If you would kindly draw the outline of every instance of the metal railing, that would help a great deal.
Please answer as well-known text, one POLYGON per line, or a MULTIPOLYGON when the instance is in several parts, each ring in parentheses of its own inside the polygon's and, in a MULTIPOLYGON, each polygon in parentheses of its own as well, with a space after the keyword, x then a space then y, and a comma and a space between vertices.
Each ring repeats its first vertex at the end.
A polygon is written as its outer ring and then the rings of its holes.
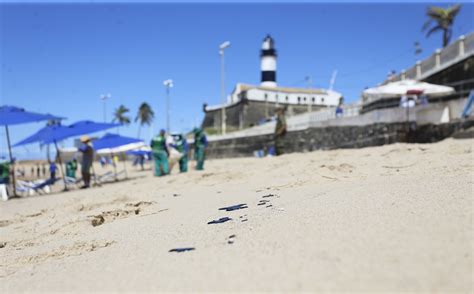
MULTIPOLYGON (((330 107, 317 111, 304 113, 299 115, 291 116, 287 117, 287 127, 289 131, 303 130, 312 127, 316 126, 323 122, 336 119, 358 116, 360 112, 360 105, 356 104, 342 106, 342 114, 336 116, 336 107, 330 107)), ((231 139, 243 137, 274 134, 275 126, 275 122, 274 120, 261 125, 223 135, 219 135, 209 136, 209 141, 213 141, 231 139)))
POLYGON ((403 80, 404 79, 411 79, 422 80, 460 61, 469 56, 474 55, 474 33, 471 33, 466 36, 462 36, 457 40, 443 49, 436 50, 434 54, 422 61, 417 62, 416 65, 385 81, 384 83, 403 80))

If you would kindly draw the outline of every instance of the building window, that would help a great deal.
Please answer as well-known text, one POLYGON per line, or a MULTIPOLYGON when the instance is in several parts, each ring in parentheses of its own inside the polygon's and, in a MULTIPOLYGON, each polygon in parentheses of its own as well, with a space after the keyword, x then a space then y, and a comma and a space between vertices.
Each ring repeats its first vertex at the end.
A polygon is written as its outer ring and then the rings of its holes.
POLYGON ((298 97, 297 99, 299 104, 301 101, 301 97, 298 97))
POLYGON ((303 99, 306 103, 306 97, 305 97, 303 99))
POLYGON ((324 97, 322 97, 321 100, 322 103, 324 103, 324 97))
POLYGON ((278 94, 276 94, 275 97, 276 101, 278 101, 278 94))
POLYGON ((269 99, 268 98, 268 94, 266 92, 264 96, 265 100, 269 99))
POLYGON ((315 101, 315 97, 312 97, 312 102, 314 105, 315 101))
POLYGON ((286 97, 286 101, 290 100, 289 99, 287 95, 286 97))

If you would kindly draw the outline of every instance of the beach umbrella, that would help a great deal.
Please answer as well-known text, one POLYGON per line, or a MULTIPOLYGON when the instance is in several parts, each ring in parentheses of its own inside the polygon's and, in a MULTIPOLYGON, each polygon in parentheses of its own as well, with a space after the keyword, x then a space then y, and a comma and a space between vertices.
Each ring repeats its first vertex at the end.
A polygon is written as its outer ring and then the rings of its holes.
MULTIPOLYGON (((52 120, 60 120, 65 118, 56 116, 49 114, 42 114, 33 112, 29 112, 22 108, 13 106, 0 106, 0 126, 5 126, 7 141, 8 148, 10 159, 13 167, 14 165, 13 159, 12 155, 10 137, 9 132, 9 126, 14 125, 43 121, 52 120)), ((13 190, 13 194, 16 196, 15 172, 13 172, 12 178, 13 190)))
POLYGON ((58 138, 63 138, 63 134, 69 130, 67 126, 57 125, 50 125, 42 128, 38 131, 32 135, 20 141, 13 145, 13 147, 16 147, 33 143, 39 143, 43 145, 50 141, 54 142, 55 141, 59 141, 58 138))
POLYGON ((102 137, 103 138, 98 139, 93 142, 93 146, 97 153, 112 153, 125 152, 131 150, 137 149, 145 145, 144 140, 129 137, 121 136, 117 134, 112 134, 108 133, 102 137))
MULTIPOLYGON (((101 138, 94 141, 93 144, 94 148, 98 154, 110 154, 112 155, 118 153, 125 152, 130 150, 137 149, 144 146, 145 144, 143 140, 129 137, 121 136, 117 134, 112 134, 108 133, 101 138)), ((126 162, 124 160, 124 168, 126 176, 127 176, 126 166, 126 162)), ((114 163, 114 169, 116 180, 117 178, 116 167, 114 163)))
POLYGON ((408 94, 416 92, 424 95, 433 97, 436 96, 442 96, 451 94, 455 92, 454 88, 446 86, 433 84, 428 83, 414 80, 401 80, 376 87, 367 89, 363 91, 363 97, 383 98, 387 98, 400 97, 408 94))
POLYGON ((67 186, 65 178, 59 149, 56 142, 70 138, 92 133, 120 126, 120 124, 108 123, 98 123, 91 121, 86 120, 84 121, 79 121, 70 125, 66 126, 58 125, 47 126, 41 129, 34 134, 15 144, 14 147, 37 142, 41 144, 54 144, 57 152, 60 165, 61 173, 62 171, 65 186, 65 190, 67 190, 67 186))
POLYGON ((151 155, 151 148, 143 148, 142 146, 142 148, 135 150, 126 151, 126 154, 131 155, 139 156, 146 155, 151 155))
POLYGON ((49 138, 44 140, 44 144, 52 143, 73 137, 89 134, 105 130, 112 128, 121 126, 120 124, 110 123, 100 123, 87 120, 79 121, 70 125, 65 128, 58 129, 54 134, 54 135, 49 138))

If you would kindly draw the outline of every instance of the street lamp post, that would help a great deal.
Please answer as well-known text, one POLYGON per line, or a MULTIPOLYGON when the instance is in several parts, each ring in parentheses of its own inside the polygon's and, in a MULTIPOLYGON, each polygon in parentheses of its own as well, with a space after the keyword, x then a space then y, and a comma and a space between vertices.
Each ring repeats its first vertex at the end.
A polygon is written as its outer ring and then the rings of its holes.
POLYGON ((307 111, 310 112, 312 111, 312 104, 311 106, 312 100, 312 82, 312 77, 310 76, 308 76, 305 78, 307 82, 307 86, 309 91, 309 95, 310 95, 308 100, 307 111))
POLYGON ((166 88, 166 98, 167 116, 167 132, 169 135, 170 131, 170 88, 174 87, 173 86, 173 81, 170 79, 166 80, 163 83, 166 88))
POLYGON ((111 94, 102 94, 100 97, 103 102, 103 112, 104 120, 105 124, 107 122, 106 107, 106 100, 110 98, 111 98, 111 94))
POLYGON ((226 121, 225 102, 226 104, 225 97, 225 71, 224 54, 224 50, 230 46, 230 42, 226 41, 219 46, 219 53, 221 57, 221 99, 222 103, 221 116, 221 130, 222 134, 226 134, 226 121))

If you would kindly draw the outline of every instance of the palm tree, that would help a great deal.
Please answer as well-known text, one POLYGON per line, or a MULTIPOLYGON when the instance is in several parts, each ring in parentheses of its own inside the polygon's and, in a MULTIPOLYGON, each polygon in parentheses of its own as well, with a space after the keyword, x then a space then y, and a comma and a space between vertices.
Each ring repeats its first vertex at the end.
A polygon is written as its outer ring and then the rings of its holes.
POLYGON ((139 121, 138 138, 140 138, 141 126, 146 125, 150 126, 152 122, 154 117, 154 113, 149 104, 145 102, 143 102, 139 107, 139 109, 137 115, 135 119, 135 122, 139 121))
POLYGON ((444 9, 444 8, 432 6, 428 7, 426 14, 429 18, 423 26, 422 31, 428 30, 426 36, 429 37, 433 33, 439 31, 443 31, 443 47, 446 47, 448 45, 452 35, 452 28, 455 18, 459 12, 461 8, 461 4, 457 4, 444 9))
MULTIPOLYGON (((129 112, 129 109, 124 106, 125 105, 120 105, 114 112, 114 117, 112 121, 120 123, 122 125, 126 125, 130 124, 130 119, 128 116, 124 115, 129 112)), ((117 130, 118 132, 118 127, 117 130)))

